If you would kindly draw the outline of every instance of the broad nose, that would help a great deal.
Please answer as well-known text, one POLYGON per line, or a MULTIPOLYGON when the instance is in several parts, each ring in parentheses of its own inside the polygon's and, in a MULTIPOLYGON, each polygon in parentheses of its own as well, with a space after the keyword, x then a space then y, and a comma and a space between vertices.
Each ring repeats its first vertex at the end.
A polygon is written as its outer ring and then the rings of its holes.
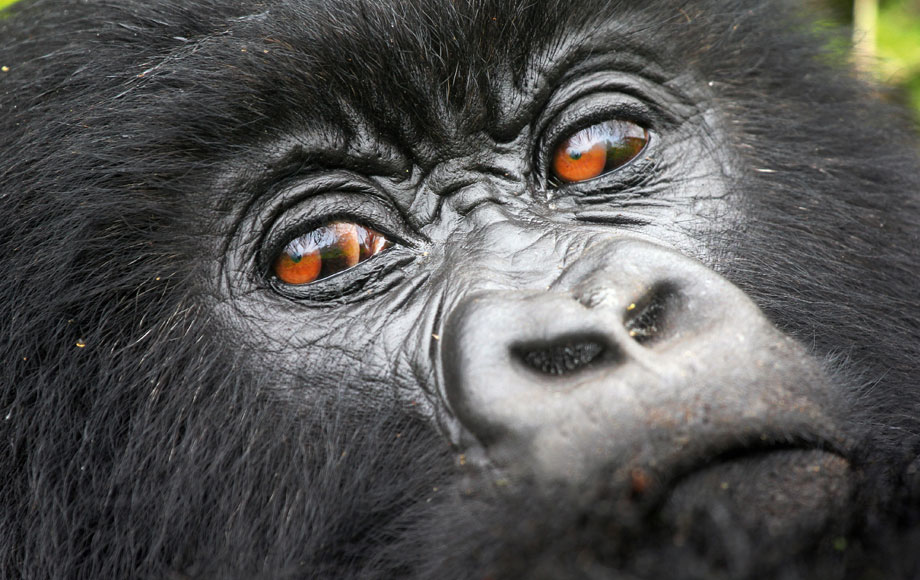
POLYGON ((642 241, 620 240, 593 246, 546 291, 493 291, 477 293, 460 302, 447 319, 442 348, 446 394, 453 413, 494 463, 553 480, 582 481, 599 469, 625 469, 638 463, 666 468, 689 458, 711 456, 749 439, 789 437, 798 430, 812 433, 823 420, 814 403, 821 390, 806 385, 824 385, 821 373, 795 342, 778 332, 739 289, 698 262, 667 249, 642 241))

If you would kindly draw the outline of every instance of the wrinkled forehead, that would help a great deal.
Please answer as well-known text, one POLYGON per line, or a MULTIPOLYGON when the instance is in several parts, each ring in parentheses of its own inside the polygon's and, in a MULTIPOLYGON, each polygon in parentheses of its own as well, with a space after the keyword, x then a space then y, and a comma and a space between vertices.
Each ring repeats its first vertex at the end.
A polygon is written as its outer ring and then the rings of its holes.
POLYGON ((281 102, 300 107, 302 115, 336 121, 353 119, 355 111, 361 111, 362 122, 382 128, 399 127, 401 131, 449 138, 461 126, 465 133, 481 131, 513 133, 530 115, 528 109, 576 68, 603 61, 603 66, 653 75, 665 75, 642 41, 650 33, 642 18, 642 3, 617 7, 617 18, 609 18, 609 2, 541 0, 480 0, 424 2, 413 0, 385 4, 371 0, 340 0, 307 2, 270 8, 239 22, 240 37, 251 39, 256 58, 266 58, 264 82, 280 92, 281 102))

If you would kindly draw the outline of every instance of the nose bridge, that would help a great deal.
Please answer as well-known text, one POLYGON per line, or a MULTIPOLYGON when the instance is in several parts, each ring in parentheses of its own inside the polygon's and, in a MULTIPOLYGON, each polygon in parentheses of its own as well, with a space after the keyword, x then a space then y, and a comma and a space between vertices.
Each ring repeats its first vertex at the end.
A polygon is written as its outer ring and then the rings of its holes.
POLYGON ((556 283, 572 262, 590 246, 597 235, 550 221, 512 203, 483 203, 463 218, 462 223, 447 240, 444 265, 449 276, 455 273, 464 293, 488 289, 546 290, 556 283), (534 221, 542 221, 538 227, 534 227, 534 221))

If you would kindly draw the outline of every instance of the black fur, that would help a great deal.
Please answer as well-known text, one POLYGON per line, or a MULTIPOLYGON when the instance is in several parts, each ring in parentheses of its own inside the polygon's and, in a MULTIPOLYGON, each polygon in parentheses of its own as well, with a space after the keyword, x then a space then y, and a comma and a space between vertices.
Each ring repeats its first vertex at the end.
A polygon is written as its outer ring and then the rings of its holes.
POLYGON ((0 575, 11 578, 520 578, 541 570, 544 578, 623 578, 655 574, 664 561, 675 566, 675 577, 920 577, 915 547, 920 544, 918 465, 920 332, 920 166, 912 121, 848 71, 832 39, 787 2, 481 0, 372 2, 164 0, 119 2, 23 0, 0 18, 0 177, 0 575), (861 484, 848 522, 812 545, 762 555, 757 538, 735 533, 733 524, 706 513, 688 541, 674 544, 672 530, 642 521, 585 518, 563 498, 519 499, 470 488, 457 471, 455 454, 422 413, 381 391, 357 397, 337 383, 343 365, 375 364, 313 353, 298 379, 318 394, 300 405, 273 390, 273 362, 227 329, 212 249, 232 238, 214 207, 237 213, 226 185, 266 188, 258 176, 234 175, 239 159, 263 159, 262 148, 286 128, 321 123, 348 127, 352 108, 403 140, 454 140, 444 119, 461 120, 469 135, 495 127, 498 98, 491 86, 502 74, 526 84, 533 55, 604 22, 640 45, 652 61, 666 62, 701 81, 701 111, 714 112, 722 128, 712 134, 735 157, 723 181, 743 202, 728 233, 698 237, 701 258, 747 292, 777 325, 826 361, 852 410, 848 429, 861 444, 857 470, 861 484))

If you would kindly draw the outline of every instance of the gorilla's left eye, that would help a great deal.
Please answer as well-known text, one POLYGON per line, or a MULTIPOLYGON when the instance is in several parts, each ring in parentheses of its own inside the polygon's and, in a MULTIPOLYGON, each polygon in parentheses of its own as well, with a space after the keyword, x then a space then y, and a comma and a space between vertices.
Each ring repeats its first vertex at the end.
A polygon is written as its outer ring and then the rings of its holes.
POLYGON ((557 146, 553 154, 551 167, 553 175, 563 182, 574 183, 588 180, 616 170, 635 158, 642 152, 649 140, 648 130, 637 124, 624 120, 610 120, 587 128, 577 132, 557 146))
POLYGON ((391 247, 393 243, 377 231, 353 222, 336 221, 315 229, 290 241, 273 263, 274 274, 280 281, 290 285, 304 285, 351 268, 391 247))

